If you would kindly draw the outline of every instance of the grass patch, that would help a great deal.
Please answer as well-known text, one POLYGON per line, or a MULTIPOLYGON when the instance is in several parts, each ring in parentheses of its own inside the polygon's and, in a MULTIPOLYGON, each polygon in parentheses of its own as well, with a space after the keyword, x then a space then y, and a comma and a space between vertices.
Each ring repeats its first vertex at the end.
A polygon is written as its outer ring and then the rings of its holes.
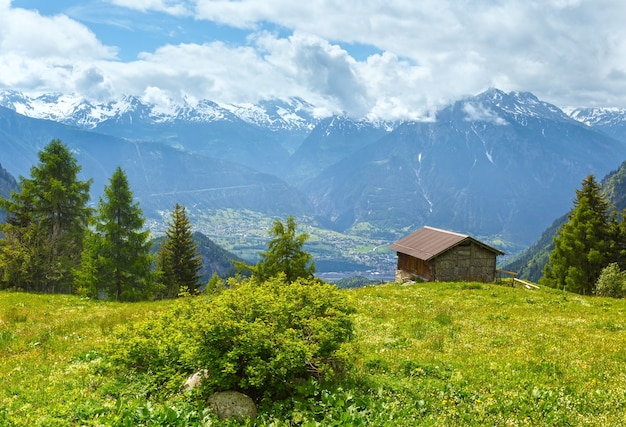
MULTIPOLYGON (((309 400, 259 403, 260 414, 254 425, 371 425, 375 426, 454 425, 482 426, 487 425, 584 425, 591 426, 626 425, 626 352, 626 301, 580 296, 548 289, 536 291, 486 284, 449 283, 402 286, 391 284, 347 290, 358 310, 354 317, 357 337, 345 350, 354 356, 354 364, 347 381, 328 390, 312 387, 309 400)), ((0 292, 0 425, 35 426, 96 425, 214 425, 212 416, 188 395, 174 392, 167 397, 147 396, 141 378, 119 378, 107 358, 107 347, 116 326, 155 316, 169 306, 169 301, 125 304, 85 300, 74 296, 28 294, 0 292)))

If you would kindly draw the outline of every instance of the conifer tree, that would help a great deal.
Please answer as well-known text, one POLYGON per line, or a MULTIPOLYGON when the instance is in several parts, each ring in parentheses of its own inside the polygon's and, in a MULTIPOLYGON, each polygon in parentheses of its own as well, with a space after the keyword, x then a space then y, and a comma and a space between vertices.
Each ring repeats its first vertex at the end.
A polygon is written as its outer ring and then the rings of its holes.
POLYGON ((309 278, 315 271, 315 266, 312 255, 302 249, 304 244, 308 238, 307 233, 296 234, 296 222, 294 216, 289 216, 284 223, 278 219, 274 221, 273 226, 269 233, 273 237, 268 243, 268 251, 260 253, 260 261, 254 266, 247 266, 241 263, 235 263, 239 269, 249 269, 255 277, 262 281, 275 277, 280 273, 284 273, 289 284, 299 278, 309 278))
POLYGON ((133 198, 126 175, 119 166, 111 177, 98 204, 93 234, 86 239, 81 270, 77 275, 81 280, 80 286, 90 294, 97 290, 105 292, 109 299, 121 301, 132 301, 149 298, 153 290, 152 271, 152 257, 150 253, 149 231, 141 231, 144 224, 143 212, 133 198))
POLYGON ((165 237, 161 244, 157 257, 157 272, 159 280, 164 287, 164 298, 174 298, 183 293, 197 294, 203 260, 198 252, 198 245, 194 241, 190 223, 184 208, 177 203, 172 214, 172 218, 165 233, 165 237))
POLYGON ((59 140, 52 140, 39 154, 39 165, 31 167, 31 178, 19 177, 19 192, 12 192, 10 199, 0 199, 0 209, 7 212, 6 223, 0 225, 2 235, 0 255, 0 268, 4 287, 12 286, 29 291, 50 292, 73 292, 72 270, 79 265, 84 233, 92 213, 91 209, 87 207, 91 180, 82 181, 77 178, 81 168, 67 147, 59 140))
POLYGON ((613 254, 613 240, 615 225, 611 220, 611 206, 602 194, 601 188, 592 174, 582 181, 582 188, 576 191, 576 198, 574 206, 568 215, 568 221, 562 225, 554 239, 555 246, 549 257, 549 261, 545 268, 541 283, 548 286, 588 295, 593 294, 595 284, 602 270, 609 262, 613 254))

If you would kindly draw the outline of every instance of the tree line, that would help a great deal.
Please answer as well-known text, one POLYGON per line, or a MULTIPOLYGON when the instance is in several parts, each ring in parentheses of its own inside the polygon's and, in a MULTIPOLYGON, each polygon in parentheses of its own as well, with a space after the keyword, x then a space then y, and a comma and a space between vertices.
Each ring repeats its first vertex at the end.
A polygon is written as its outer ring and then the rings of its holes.
POLYGON ((554 247, 544 268, 544 273, 539 283, 547 286, 577 293, 590 295, 594 294, 617 297, 626 297, 626 233, 626 211, 620 213, 608 200, 592 174, 583 180, 581 188, 577 190, 573 207, 567 216, 567 220, 559 229, 554 239, 554 247))
POLYGON ((199 286, 201 258, 192 239, 191 228, 183 207, 176 205, 162 245, 155 260, 152 254, 149 231, 143 230, 145 219, 138 203, 134 201, 127 177, 122 168, 118 167, 111 176, 95 209, 88 206, 91 181, 78 179, 81 167, 68 148, 59 140, 53 140, 38 153, 39 163, 31 168, 29 179, 19 176, 18 191, 12 192, 9 198, 0 198, 0 207, 6 214, 6 222, 0 225, 0 288, 49 293, 76 293, 91 297, 105 296, 110 299, 128 301, 157 297, 175 297, 182 288, 194 293, 199 286))
MULTIPOLYGON (((110 178, 95 208, 88 207, 91 180, 79 180, 81 167, 68 148, 59 140, 53 140, 38 153, 39 163, 31 168, 29 179, 19 176, 18 191, 12 192, 9 198, 0 198, 0 209, 6 213, 6 221, 0 224, 0 288, 49 293, 76 293, 94 298, 101 297, 121 301, 133 301, 152 298, 173 298, 178 296, 199 293, 200 285, 202 260, 192 234, 191 226, 184 207, 176 203, 157 254, 152 256, 150 232, 144 229, 145 218, 138 202, 134 201, 127 177, 122 168, 118 167, 110 178)), ((248 270, 262 280, 284 272, 289 282, 301 277, 311 276, 316 271, 311 255, 301 249, 308 236, 304 233, 296 234, 296 222, 292 216, 284 224, 277 219, 269 233, 273 238, 268 245, 268 251, 260 253, 261 259, 255 266, 237 263, 239 270, 248 270)), ((214 277, 208 282, 212 287, 219 286, 219 278, 214 277)))

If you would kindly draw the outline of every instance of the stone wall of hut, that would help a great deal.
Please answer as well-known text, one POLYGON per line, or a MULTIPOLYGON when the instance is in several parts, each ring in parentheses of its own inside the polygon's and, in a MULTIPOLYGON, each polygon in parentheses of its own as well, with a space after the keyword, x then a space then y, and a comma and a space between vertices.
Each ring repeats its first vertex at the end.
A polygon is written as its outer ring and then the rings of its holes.
POLYGON ((431 280, 438 281, 469 281, 492 282, 495 280, 496 261, 496 254, 471 240, 460 244, 443 253, 429 262, 431 269, 431 280))

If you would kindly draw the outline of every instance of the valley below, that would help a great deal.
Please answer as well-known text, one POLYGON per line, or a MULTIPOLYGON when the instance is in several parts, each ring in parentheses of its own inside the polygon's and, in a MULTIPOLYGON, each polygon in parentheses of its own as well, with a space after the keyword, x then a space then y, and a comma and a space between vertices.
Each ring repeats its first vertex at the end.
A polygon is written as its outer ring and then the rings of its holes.
MULTIPOLYGON (((396 254, 386 247, 393 241, 370 238, 366 234, 362 235, 342 233, 323 228, 311 217, 296 217, 299 232, 307 233, 309 238, 304 246, 305 250, 313 255, 318 277, 331 281, 357 275, 376 281, 391 281, 395 278, 396 254)), ((189 214, 194 230, 200 232, 225 249, 252 264, 258 260, 259 252, 267 250, 266 244, 269 239, 268 232, 274 220, 282 218, 248 210, 224 209, 195 210, 191 208, 189 214)), ((163 221, 154 218, 149 221, 149 226, 154 236, 164 233, 168 212, 162 211, 163 221)))

